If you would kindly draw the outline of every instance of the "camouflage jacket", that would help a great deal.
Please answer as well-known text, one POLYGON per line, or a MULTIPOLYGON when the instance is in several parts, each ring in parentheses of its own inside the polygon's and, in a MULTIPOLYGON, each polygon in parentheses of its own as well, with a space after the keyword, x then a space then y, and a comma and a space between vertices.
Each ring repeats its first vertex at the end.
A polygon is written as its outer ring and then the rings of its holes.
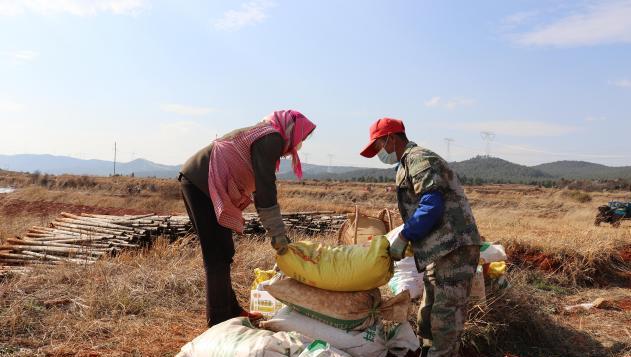
POLYGON ((428 235, 413 242, 412 245, 417 267, 421 270, 434 261, 462 246, 473 245, 481 245, 481 240, 471 208, 456 174, 451 170, 446 162, 434 152, 418 146, 413 142, 409 142, 402 157, 396 174, 397 196, 400 213, 404 221, 411 217, 416 209, 423 194, 432 191, 440 191, 444 196, 445 210, 442 218, 428 235))

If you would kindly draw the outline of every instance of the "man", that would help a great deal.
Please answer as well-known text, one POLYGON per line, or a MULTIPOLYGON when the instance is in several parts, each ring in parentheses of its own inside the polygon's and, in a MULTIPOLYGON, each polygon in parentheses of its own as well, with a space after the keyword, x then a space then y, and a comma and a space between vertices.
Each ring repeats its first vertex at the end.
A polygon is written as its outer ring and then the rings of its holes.
POLYGON ((473 215, 459 180, 443 159, 433 152, 419 146, 406 137, 403 121, 383 117, 370 126, 370 142, 360 155, 370 158, 376 155, 386 164, 398 164, 396 179, 398 205, 404 224, 403 230, 391 245, 390 254, 393 260, 402 259, 410 241, 413 249, 415 261, 419 272, 424 271, 424 293, 418 316, 419 335, 423 338, 423 354, 429 356, 458 356, 460 337, 463 330, 471 284, 479 259, 479 248, 481 241, 473 215))

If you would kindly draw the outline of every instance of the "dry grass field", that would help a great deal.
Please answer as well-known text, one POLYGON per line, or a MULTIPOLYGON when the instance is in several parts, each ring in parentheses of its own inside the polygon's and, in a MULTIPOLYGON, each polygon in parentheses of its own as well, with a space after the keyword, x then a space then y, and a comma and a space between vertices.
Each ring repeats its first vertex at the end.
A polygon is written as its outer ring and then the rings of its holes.
MULTIPOLYGON (((588 193, 514 185, 466 187, 481 231, 486 240, 504 243, 509 255, 509 289, 491 296, 488 308, 471 308, 462 348, 466 356, 629 356, 631 352, 631 222, 624 222, 620 228, 593 225, 596 207, 612 199, 631 199, 631 192, 588 193), (609 301, 603 308, 571 313, 563 312, 565 306, 592 301, 601 296, 609 301)), ((173 243, 161 240, 143 251, 129 251, 88 267, 62 266, 25 275, 9 276, 0 281, 0 355, 48 356, 169 356, 204 330, 203 270, 200 251, 193 236, 173 243)), ((23 233, 29 226, 45 224, 60 212, 133 213, 184 213, 176 181, 122 177, 102 178, 63 176, 47 178, 0 172, 0 187, 10 185, 17 187, 16 192, 0 195, 0 240, 23 233)), ((279 187, 280 204, 284 211, 332 210, 338 212, 351 212, 357 204, 362 211, 376 213, 385 207, 396 209, 395 194, 384 184, 304 182, 280 182, 279 187)), ((246 306, 254 267, 269 268, 273 265, 273 252, 268 242, 260 239, 236 237, 237 253, 233 270, 233 281, 241 302, 246 306)), ((334 243, 334 236, 293 237, 334 243)))

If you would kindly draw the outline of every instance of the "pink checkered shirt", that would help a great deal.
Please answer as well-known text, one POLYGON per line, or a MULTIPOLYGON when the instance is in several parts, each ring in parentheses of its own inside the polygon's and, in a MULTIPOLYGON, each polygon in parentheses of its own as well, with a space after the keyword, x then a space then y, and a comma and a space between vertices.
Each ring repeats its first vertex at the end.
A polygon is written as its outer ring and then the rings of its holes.
POLYGON ((253 201, 252 194, 255 190, 255 182, 251 159, 250 149, 253 142, 264 136, 278 131, 268 123, 262 123, 238 133, 233 137, 226 139, 218 139, 214 142, 210 157, 208 181, 209 191, 219 225, 231 229, 237 233, 242 234, 244 229, 244 220, 241 212, 253 201))

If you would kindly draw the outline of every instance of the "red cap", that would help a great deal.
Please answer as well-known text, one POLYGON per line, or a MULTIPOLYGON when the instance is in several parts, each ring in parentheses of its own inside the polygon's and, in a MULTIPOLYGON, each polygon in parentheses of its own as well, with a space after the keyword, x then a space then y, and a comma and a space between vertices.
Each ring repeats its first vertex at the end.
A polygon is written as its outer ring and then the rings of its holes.
POLYGON ((365 157, 370 158, 375 156, 378 151, 374 148, 374 144, 377 139, 386 136, 390 134, 401 133, 405 133, 405 128, 403 122, 399 120, 391 118, 381 118, 372 124, 370 128, 370 142, 363 150, 360 154, 365 157))

